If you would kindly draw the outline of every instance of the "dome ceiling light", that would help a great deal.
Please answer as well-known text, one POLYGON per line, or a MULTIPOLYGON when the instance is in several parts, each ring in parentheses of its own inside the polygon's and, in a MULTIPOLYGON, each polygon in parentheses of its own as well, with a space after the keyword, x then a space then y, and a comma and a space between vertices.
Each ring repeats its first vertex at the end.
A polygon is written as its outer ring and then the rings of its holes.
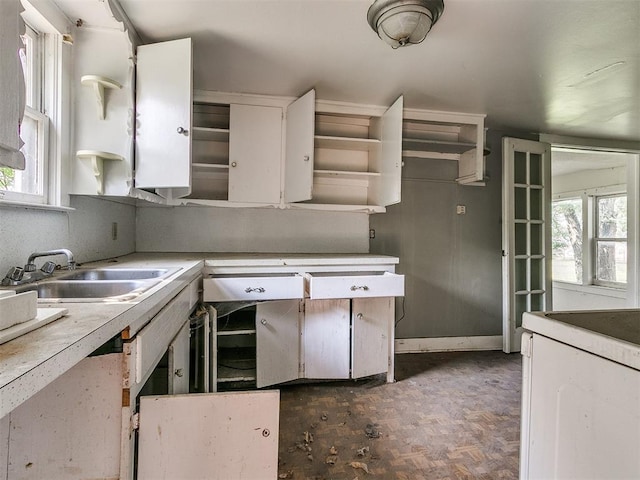
POLYGON ((422 42, 432 27, 440 17, 444 9, 443 0, 375 0, 368 10, 367 17, 368 23, 381 39, 395 49, 401 47, 422 42))

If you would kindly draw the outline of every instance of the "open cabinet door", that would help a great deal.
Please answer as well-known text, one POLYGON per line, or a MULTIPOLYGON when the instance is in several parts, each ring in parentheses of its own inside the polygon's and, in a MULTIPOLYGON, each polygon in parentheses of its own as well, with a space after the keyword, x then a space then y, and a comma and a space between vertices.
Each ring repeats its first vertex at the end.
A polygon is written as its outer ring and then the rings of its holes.
POLYGON ((551 149, 550 144, 506 137, 503 140, 503 313, 503 351, 507 353, 520 351, 522 331, 522 313, 532 311, 543 311, 552 309, 551 268, 551 149))
POLYGON ((249 480, 277 479, 279 416, 279 390, 269 391, 179 395, 173 396, 144 396, 140 398, 140 421, 138 443, 138 480, 172 479, 249 480))
POLYGON ((260 302, 256 307, 256 355, 257 361, 256 384, 258 388, 298 379, 299 375, 300 329, 300 300, 295 300, 260 302))
POLYGON ((283 191, 284 202, 288 203, 304 201, 312 198, 314 159, 315 111, 315 90, 311 90, 288 106, 286 112, 286 135, 285 170, 283 191))
POLYGON ((399 203, 401 199, 402 148, 403 97, 401 95, 388 110, 380 117, 379 128, 380 147, 374 157, 372 170, 380 173, 379 179, 373 183, 369 203, 374 205, 387 206, 399 203))
POLYGON ((137 50, 136 81, 136 132, 135 139, 136 147, 135 188, 155 188, 164 197, 178 198, 189 194, 191 190, 192 80, 192 45, 191 38, 139 46, 137 50))

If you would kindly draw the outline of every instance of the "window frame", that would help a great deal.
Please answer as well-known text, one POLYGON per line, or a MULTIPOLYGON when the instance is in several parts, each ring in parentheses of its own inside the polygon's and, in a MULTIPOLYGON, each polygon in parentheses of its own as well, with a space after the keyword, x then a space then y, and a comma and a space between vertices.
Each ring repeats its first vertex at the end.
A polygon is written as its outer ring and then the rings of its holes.
POLYGON ((592 271, 591 281, 593 285, 613 288, 626 289, 628 280, 624 282, 604 280, 598 278, 598 270, 597 266, 598 256, 598 246, 600 242, 607 242, 624 243, 627 248, 627 253, 629 248, 628 241, 628 234, 624 237, 601 237, 599 230, 600 220, 599 215, 600 211, 599 206, 599 200, 607 198, 624 198, 628 203, 628 196, 626 192, 614 193, 598 195, 592 195, 593 208, 592 219, 593 232, 590 263, 592 271))

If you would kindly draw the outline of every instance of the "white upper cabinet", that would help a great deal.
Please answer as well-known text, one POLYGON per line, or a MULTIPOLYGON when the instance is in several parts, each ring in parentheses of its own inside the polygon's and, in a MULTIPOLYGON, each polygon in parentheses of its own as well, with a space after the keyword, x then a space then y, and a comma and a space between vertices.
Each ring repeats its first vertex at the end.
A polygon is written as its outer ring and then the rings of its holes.
POLYGON ((298 202, 312 199, 314 156, 315 105, 315 90, 311 90, 287 107, 286 116, 286 140, 285 163, 285 175, 283 191, 283 198, 285 203, 298 202))
POLYGON ((402 142, 403 97, 400 97, 384 114, 378 123, 379 135, 381 141, 378 155, 373 158, 373 170, 381 173, 378 179, 372 183, 371 196, 374 204, 386 206, 401 202, 402 142))
POLYGON ((143 189, 155 189, 161 196, 177 198, 188 195, 191 190, 192 82, 192 42, 189 38, 141 46, 137 48, 136 121, 136 156, 135 187, 143 189))
POLYGON ((458 174, 455 179, 459 184, 484 186, 484 115, 416 110, 405 110, 403 126, 403 157, 408 159, 427 160, 431 159, 456 161, 458 165, 458 174))

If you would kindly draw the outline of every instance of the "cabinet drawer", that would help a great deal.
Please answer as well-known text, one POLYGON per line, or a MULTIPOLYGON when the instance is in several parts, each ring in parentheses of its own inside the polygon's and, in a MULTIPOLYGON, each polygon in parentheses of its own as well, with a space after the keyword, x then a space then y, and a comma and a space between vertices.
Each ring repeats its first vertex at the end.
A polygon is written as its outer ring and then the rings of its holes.
POLYGON ((308 274, 308 294, 311 299, 354 298, 404 296, 404 276, 389 272, 347 273, 322 273, 308 274))
POLYGON ((298 275, 266 276, 220 276, 205 278, 203 282, 203 300, 209 302, 247 300, 265 300, 298 299, 304 297, 304 278, 298 275))

